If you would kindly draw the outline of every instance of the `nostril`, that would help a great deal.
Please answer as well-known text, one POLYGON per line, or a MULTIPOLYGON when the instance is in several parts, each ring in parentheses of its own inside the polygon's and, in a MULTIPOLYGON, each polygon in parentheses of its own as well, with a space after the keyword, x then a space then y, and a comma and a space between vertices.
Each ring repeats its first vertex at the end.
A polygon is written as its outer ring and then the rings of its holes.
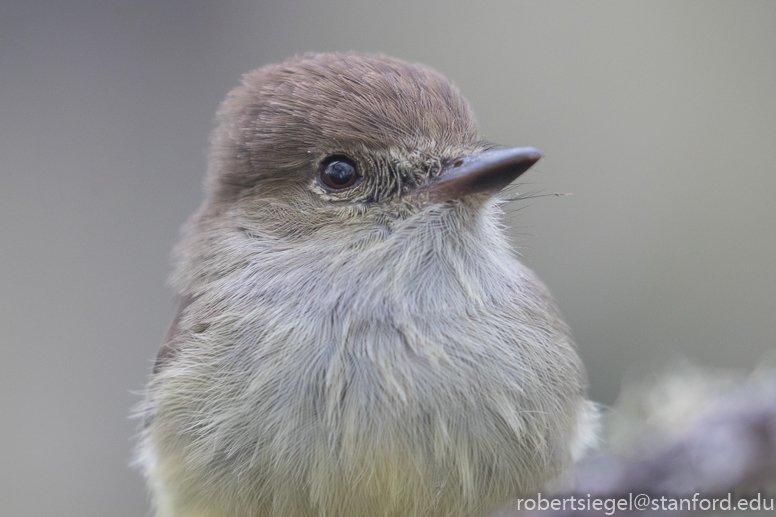
POLYGON ((454 162, 453 167, 458 167, 462 165, 463 164, 463 160, 456 160, 458 161, 454 162))

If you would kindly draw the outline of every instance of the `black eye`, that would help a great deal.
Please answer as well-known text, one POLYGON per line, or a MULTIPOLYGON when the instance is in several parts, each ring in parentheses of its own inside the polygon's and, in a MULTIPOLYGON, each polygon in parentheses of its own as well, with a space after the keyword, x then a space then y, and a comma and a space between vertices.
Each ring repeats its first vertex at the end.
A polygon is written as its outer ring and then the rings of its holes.
POLYGON ((340 190, 348 188, 354 185, 361 178, 356 162, 348 156, 341 154, 335 154, 328 157, 322 161, 319 170, 319 177, 322 184, 331 189, 340 190))

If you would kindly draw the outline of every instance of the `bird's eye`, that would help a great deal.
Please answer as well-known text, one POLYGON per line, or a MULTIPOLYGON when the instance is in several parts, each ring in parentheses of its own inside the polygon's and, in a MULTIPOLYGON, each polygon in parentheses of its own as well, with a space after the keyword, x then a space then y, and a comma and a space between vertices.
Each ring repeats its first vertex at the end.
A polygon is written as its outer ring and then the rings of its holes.
POLYGON ((329 156, 321 162, 319 169, 319 178, 321 183, 330 189, 337 190, 342 190, 350 187, 356 184, 361 177, 357 163, 351 157, 341 154, 337 154, 329 156))

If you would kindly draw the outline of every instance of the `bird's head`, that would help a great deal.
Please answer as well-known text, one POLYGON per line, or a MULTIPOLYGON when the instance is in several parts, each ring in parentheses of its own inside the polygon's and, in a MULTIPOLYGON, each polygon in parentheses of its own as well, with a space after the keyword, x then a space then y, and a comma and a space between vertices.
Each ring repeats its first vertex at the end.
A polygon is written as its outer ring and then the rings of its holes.
POLYGON ((534 148, 500 149, 480 139, 473 112, 457 88, 433 69, 382 56, 350 53, 344 54, 309 54, 262 68, 246 75, 242 85, 231 92, 219 112, 220 124, 213 135, 207 213, 225 215, 252 236, 289 243, 302 241, 374 243, 404 228, 418 228, 419 223, 458 212, 477 213, 493 196, 543 156, 534 148))

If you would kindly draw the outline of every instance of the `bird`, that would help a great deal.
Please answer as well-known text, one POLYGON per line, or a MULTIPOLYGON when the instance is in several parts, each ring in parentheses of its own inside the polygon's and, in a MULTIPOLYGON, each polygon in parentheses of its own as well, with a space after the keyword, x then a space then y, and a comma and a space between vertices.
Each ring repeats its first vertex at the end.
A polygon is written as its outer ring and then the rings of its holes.
POLYGON ((537 148, 498 146, 482 138, 472 109, 454 84, 431 68, 382 55, 350 52, 302 54, 249 72, 221 104, 212 136, 203 203, 183 227, 171 281, 181 303, 157 358, 139 412, 143 418, 135 460, 147 479, 157 517, 477 517, 498 510, 515 498, 536 491, 565 471, 595 442, 597 410, 586 394, 586 374, 575 345, 546 286, 517 259, 505 229, 502 190, 544 156, 537 148))

